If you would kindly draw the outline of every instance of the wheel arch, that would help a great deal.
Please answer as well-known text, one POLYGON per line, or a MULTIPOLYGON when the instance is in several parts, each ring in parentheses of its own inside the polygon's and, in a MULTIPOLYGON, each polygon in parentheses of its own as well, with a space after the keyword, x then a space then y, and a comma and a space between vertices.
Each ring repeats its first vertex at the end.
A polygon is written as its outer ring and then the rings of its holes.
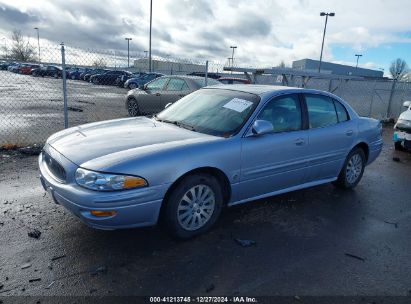
POLYGON ((363 141, 362 141, 358 143, 352 148, 352 150, 351 151, 356 148, 361 148, 364 152, 365 157, 366 159, 366 163, 368 162, 369 156, 369 147, 367 143, 363 141))
POLYGON ((163 201, 160 212, 160 216, 162 215, 166 205, 168 198, 174 190, 179 185, 182 180, 188 176, 193 175, 199 173, 208 174, 216 178, 222 187, 224 203, 222 204, 226 205, 229 201, 231 197, 232 192, 231 185, 227 176, 223 171, 215 167, 198 167, 200 168, 193 169, 187 172, 182 175, 176 180, 175 180, 167 190, 164 196, 163 201))

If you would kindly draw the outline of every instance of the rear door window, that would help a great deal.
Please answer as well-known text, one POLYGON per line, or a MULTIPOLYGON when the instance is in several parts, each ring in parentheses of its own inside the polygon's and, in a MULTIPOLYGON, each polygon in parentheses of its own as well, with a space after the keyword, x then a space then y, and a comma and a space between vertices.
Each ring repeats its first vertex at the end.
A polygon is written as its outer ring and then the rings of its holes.
POLYGON ((305 94, 305 99, 308 111, 309 125, 310 128, 321 128, 337 124, 338 120, 337 115, 334 104, 332 100, 326 96, 319 95, 313 94, 305 94))
POLYGON ((189 88, 185 80, 177 78, 171 78, 167 85, 166 91, 179 91, 188 90, 189 88))

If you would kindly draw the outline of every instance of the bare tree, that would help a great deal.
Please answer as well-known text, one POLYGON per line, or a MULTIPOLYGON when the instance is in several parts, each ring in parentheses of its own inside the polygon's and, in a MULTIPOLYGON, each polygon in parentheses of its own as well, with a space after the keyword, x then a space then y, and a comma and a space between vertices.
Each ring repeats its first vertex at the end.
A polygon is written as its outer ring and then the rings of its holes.
POLYGON ((281 60, 280 64, 276 67, 280 68, 285 68, 286 66, 284 60, 281 60))
POLYGON ((389 70, 392 77, 396 80, 401 80, 405 77, 406 77, 408 71, 408 66, 405 60, 401 59, 402 58, 397 58, 397 59, 392 61, 391 65, 389 70))
POLYGON ((107 65, 106 61, 102 58, 100 58, 98 59, 93 62, 93 66, 97 68, 106 67, 107 65))
POLYGON ((24 38, 20 30, 13 30, 12 37, 12 44, 10 53, 10 57, 18 61, 33 61, 35 52, 34 47, 31 46, 28 38, 24 38))

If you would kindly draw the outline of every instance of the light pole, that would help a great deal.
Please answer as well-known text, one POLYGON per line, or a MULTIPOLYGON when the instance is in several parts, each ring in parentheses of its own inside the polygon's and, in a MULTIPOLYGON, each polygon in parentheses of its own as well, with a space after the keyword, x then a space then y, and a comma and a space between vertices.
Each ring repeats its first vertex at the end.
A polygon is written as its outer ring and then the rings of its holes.
POLYGON ((37 27, 33 28, 37 31, 38 45, 38 59, 39 63, 41 62, 40 47, 39 32, 39 28, 37 27))
POLYGON ((132 40, 132 38, 125 38, 126 42, 127 40, 128 54, 128 67, 130 67, 129 62, 130 64, 130 55, 129 50, 130 50, 129 46, 130 44, 130 40, 132 40))
POLYGON ((320 16, 326 16, 324 29, 323 34, 321 50, 320 57, 318 72, 320 73, 321 71, 321 67, 323 51, 325 35, 326 31, 326 29, 329 15, 331 17, 335 16, 335 14, 334 12, 328 13, 322 12, 321 11, 320 16))
POLYGON ((356 58, 357 56, 356 66, 356 70, 358 67, 359 57, 362 57, 364 55, 360 54, 355 54, 356 58))
POLYGON ((234 52, 237 47, 238 46, 231 46, 229 47, 233 49, 232 50, 231 65, 231 73, 232 75, 234 64, 234 52))
POLYGON ((150 0, 150 21, 149 38, 149 72, 152 72, 152 64, 151 51, 151 47, 152 25, 152 0, 150 0))

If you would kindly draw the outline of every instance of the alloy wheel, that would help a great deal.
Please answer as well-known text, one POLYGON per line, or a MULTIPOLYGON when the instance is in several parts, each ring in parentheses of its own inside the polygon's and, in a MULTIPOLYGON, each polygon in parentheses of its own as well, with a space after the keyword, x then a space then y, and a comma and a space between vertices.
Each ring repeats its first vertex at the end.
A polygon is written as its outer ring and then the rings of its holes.
POLYGON ((177 212, 177 216, 178 222, 182 228, 186 230, 191 231, 197 230, 201 228, 209 221, 213 214, 215 207, 215 195, 213 190, 207 185, 201 184, 192 187, 184 194, 180 201, 178 205, 177 212))
POLYGON ((353 184, 357 181, 360 176, 362 171, 363 163, 361 156, 358 154, 354 154, 349 160, 346 167, 346 177, 347 181, 349 184, 353 184))

